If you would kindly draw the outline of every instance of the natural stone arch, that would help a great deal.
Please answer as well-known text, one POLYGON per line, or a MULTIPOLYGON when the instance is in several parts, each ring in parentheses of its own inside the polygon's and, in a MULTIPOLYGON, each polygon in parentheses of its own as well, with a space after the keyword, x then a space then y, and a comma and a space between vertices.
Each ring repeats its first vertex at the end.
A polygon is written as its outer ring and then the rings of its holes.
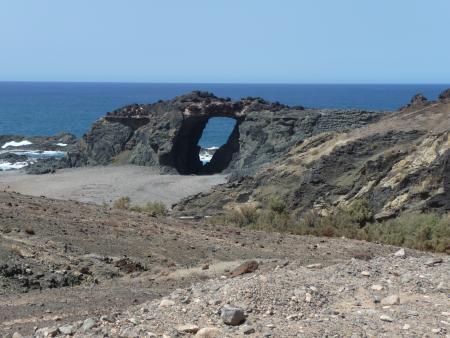
POLYGON ((173 160, 174 166, 178 173, 186 175, 190 174, 203 175, 219 173, 226 169, 232 160, 234 155, 239 153, 239 120, 235 116, 216 114, 212 114, 208 116, 189 116, 184 118, 174 140, 170 156, 173 160), (198 143, 209 120, 215 117, 226 117, 235 119, 236 123, 226 143, 221 146, 214 154, 210 162, 204 165, 199 158, 200 147, 198 143))

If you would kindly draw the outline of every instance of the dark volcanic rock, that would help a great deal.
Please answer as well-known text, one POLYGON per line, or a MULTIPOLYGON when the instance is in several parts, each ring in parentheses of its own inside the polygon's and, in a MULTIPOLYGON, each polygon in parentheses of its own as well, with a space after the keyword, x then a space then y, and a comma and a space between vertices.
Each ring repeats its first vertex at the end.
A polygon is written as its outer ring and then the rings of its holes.
POLYGON ((419 93, 412 97, 410 103, 407 105, 401 108, 402 110, 410 108, 413 108, 422 107, 430 102, 428 100, 423 94, 419 93))
POLYGON ((238 101, 219 98, 210 93, 196 91, 170 100, 147 105, 131 105, 109 113, 94 124, 92 128, 83 138, 79 145, 80 155, 77 165, 93 165, 114 163, 126 163, 156 167, 165 173, 196 174, 210 174, 220 172, 243 171, 251 173, 263 165, 270 162, 307 137, 326 131, 341 131, 359 127, 376 120, 380 117, 380 113, 355 110, 306 110, 302 107, 290 107, 276 103, 271 103, 259 98, 245 98, 238 101), (200 148, 198 142, 208 121, 211 117, 229 117, 235 119, 237 123, 226 144, 216 151, 211 161, 204 166, 199 159, 200 148))
POLYGON ((439 96, 439 100, 443 101, 449 99, 450 99, 450 88, 442 92, 439 96))

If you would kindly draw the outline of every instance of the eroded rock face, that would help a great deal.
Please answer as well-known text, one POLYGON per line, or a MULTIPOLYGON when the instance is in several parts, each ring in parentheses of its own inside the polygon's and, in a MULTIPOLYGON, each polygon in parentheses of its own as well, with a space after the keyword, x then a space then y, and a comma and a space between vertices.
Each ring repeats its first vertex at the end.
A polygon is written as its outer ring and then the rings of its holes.
POLYGON ((305 109, 301 107, 290 107, 277 103, 271 103, 259 98, 247 98, 236 101, 219 98, 210 93, 200 92, 193 92, 170 100, 147 105, 131 105, 109 113, 103 118, 96 122, 80 143, 80 164, 95 165, 115 162, 157 167, 164 173, 197 174, 208 174, 234 171, 247 173, 254 173, 256 169, 278 157, 282 153, 306 138, 321 132, 356 128, 376 120, 380 117, 380 113, 355 110, 323 110, 305 109), (229 138, 227 143, 217 150, 209 164, 203 165, 198 156, 200 149, 198 142, 208 121, 211 117, 228 117, 236 119, 236 125, 229 138))
POLYGON ((386 114, 379 121, 350 132, 326 132, 307 138, 252 175, 232 178, 229 183, 219 186, 210 191, 187 198, 174 206, 175 213, 182 215, 212 215, 238 207, 244 203, 266 209, 269 200, 274 197, 282 201, 287 209, 300 217, 311 211, 321 215, 327 215, 356 201, 365 201, 373 212, 374 219, 381 220, 395 217, 406 211, 427 211, 448 212, 450 206, 450 104, 443 102, 432 102, 432 104, 386 114))

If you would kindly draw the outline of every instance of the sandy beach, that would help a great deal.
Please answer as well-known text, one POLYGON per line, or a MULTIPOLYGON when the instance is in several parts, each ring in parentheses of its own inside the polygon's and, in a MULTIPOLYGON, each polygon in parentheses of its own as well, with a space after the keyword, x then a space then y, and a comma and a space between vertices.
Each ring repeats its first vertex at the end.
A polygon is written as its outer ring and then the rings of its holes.
POLYGON ((53 174, 39 175, 27 175, 23 170, 0 172, 0 189, 6 191, 12 191, 35 196, 44 196, 52 198, 100 204, 113 202, 117 199, 124 196, 130 197, 132 204, 142 204, 152 201, 161 201, 169 207, 174 203, 185 197, 207 190, 214 186, 226 182, 225 175, 193 176, 171 175, 160 175, 152 168, 127 165, 128 166, 112 166, 77 168, 66 169, 60 170, 53 174))

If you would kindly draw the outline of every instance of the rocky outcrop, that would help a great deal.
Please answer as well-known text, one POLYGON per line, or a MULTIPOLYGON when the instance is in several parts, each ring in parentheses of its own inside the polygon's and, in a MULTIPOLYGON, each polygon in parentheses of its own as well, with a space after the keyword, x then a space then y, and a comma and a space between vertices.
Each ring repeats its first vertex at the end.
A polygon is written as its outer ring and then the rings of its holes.
POLYGON ((305 109, 301 107, 290 107, 277 103, 271 103, 259 98, 245 98, 238 101, 219 98, 210 93, 200 92, 194 92, 169 100, 147 105, 131 105, 109 113, 103 118, 96 122, 80 143, 80 153, 78 165, 102 165, 112 163, 123 163, 157 167, 164 173, 197 174, 210 174, 220 172, 238 172, 253 173, 263 165, 269 163, 306 138, 327 131, 343 131, 359 127, 379 119, 381 113, 356 110, 327 110, 305 109), (228 117, 236 120, 236 125, 229 138, 227 143, 217 150, 212 159, 206 166, 199 159, 200 148, 198 142, 209 119, 214 117, 228 117))
POLYGON ((272 197, 276 197, 284 203, 286 208, 300 217, 312 210, 321 215, 329 214, 358 200, 366 201, 377 220, 394 217, 405 211, 432 211, 445 212, 449 211, 450 191, 449 183, 450 125, 450 104, 446 103, 432 102, 430 106, 413 108, 385 115, 380 120, 365 127, 347 132, 334 132, 322 133, 304 140, 259 171, 254 175, 232 176, 230 183, 216 187, 210 192, 202 193, 187 199, 174 206, 176 213, 183 215, 208 215, 220 213, 243 203, 265 207, 272 197))

